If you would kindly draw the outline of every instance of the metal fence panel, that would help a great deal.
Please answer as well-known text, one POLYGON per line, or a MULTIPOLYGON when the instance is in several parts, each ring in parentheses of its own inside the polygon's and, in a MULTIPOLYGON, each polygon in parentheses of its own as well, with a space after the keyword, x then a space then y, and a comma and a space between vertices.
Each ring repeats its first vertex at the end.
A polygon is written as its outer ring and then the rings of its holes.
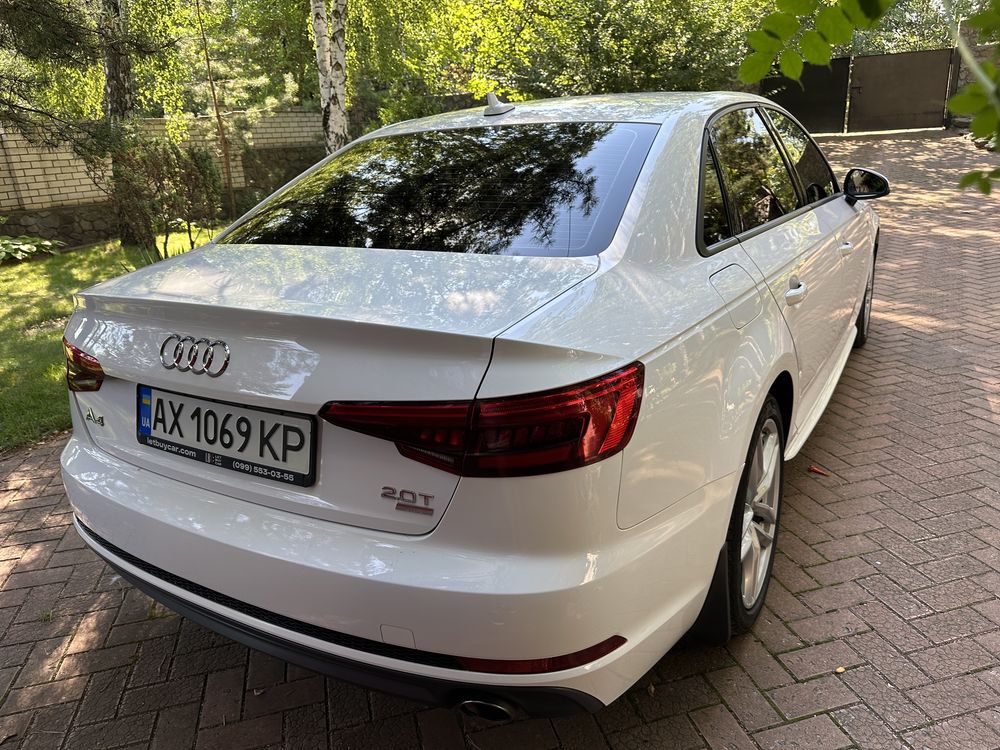
POLYGON ((847 105, 850 58, 838 58, 831 61, 830 67, 806 64, 800 83, 783 77, 766 78, 761 84, 761 94, 771 99, 789 111, 812 133, 842 133, 847 105))
POLYGON ((884 55, 854 57, 852 70, 848 130, 852 132, 914 128, 939 127, 945 125, 945 104, 949 91, 949 82, 953 57, 953 49, 942 49, 884 55))

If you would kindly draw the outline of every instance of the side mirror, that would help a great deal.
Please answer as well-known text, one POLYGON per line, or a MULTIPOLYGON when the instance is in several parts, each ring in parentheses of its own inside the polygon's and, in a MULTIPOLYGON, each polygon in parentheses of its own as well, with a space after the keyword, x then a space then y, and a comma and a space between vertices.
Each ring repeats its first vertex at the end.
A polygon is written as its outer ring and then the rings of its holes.
POLYGON ((868 169, 858 168, 852 168, 847 174, 844 181, 844 192, 849 203, 854 203, 858 200, 869 200, 885 196, 891 193, 888 179, 877 172, 868 169))

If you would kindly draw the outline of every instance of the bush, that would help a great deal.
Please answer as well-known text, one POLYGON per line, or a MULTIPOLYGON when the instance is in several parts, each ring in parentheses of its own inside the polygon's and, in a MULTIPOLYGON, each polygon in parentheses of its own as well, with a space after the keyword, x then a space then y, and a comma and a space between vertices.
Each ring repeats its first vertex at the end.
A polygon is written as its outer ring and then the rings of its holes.
MULTIPOLYGON (((66 243, 56 240, 47 240, 40 237, 24 235, 16 236, 0 235, 0 262, 11 260, 22 260, 42 252, 50 254, 58 254, 59 248, 66 243)), ((7 221, 7 217, 0 217, 0 225, 7 221)))
POLYGON ((135 237, 142 250, 155 250, 162 259, 167 257, 171 231, 186 228, 191 249, 196 245, 191 226, 198 220, 214 221, 220 212, 221 182, 218 168, 210 150, 196 146, 180 147, 164 140, 137 138, 119 156, 116 162, 116 198, 121 205, 120 215, 128 222, 131 236, 135 237), (155 234, 163 235, 162 248, 156 246, 155 234))

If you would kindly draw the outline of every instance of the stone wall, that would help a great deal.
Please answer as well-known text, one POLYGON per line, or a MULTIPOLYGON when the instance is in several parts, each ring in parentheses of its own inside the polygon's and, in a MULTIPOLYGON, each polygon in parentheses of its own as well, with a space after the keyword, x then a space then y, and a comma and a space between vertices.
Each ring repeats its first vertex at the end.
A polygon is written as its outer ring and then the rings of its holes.
MULTIPOLYGON (((995 49, 995 45, 980 45, 972 48, 978 61, 982 62, 992 58, 995 49)), ((958 89, 972 81, 972 77, 971 73, 963 62, 960 66, 958 78, 958 89)))
MULTIPOLYGON (((31 144, 17 134, 0 134, 0 214, 10 217, 0 228, 2 234, 33 234, 75 245, 108 238, 113 235, 114 224, 106 193, 88 175, 82 162, 66 147, 52 149, 31 144)), ((290 110, 271 113, 253 122, 235 114, 227 124, 230 142, 233 187, 237 196, 238 210, 243 211, 323 156, 321 116, 315 112, 290 110)), ((195 118, 189 123, 187 141, 218 150, 215 118, 195 118)), ((165 120, 152 118, 141 121, 141 127, 148 135, 165 136, 165 120)))

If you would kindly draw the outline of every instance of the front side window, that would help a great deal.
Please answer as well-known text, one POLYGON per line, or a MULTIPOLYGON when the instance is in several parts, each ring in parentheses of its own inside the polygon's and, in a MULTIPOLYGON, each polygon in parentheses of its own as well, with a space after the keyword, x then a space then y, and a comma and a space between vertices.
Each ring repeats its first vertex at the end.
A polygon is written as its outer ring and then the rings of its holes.
POLYGON ((795 209, 798 201, 792 178, 778 149, 763 120, 755 109, 747 108, 727 113, 719 117, 711 126, 710 132, 721 172, 741 230, 747 231, 779 217, 795 209))
POLYGON ((835 194, 837 190, 835 178, 823 154, 802 128, 787 116, 774 110, 768 110, 768 114, 788 154, 805 192, 804 205, 813 203, 835 194))
POLYGON ((729 220, 714 159, 710 148, 706 148, 703 161, 702 190, 702 236, 704 245, 708 247, 732 236, 729 220))
POLYGON ((658 127, 652 124, 585 122, 493 126, 408 133, 362 141, 280 192, 219 241, 226 243, 270 243, 508 255, 577 256, 598 254, 610 244, 658 127))

